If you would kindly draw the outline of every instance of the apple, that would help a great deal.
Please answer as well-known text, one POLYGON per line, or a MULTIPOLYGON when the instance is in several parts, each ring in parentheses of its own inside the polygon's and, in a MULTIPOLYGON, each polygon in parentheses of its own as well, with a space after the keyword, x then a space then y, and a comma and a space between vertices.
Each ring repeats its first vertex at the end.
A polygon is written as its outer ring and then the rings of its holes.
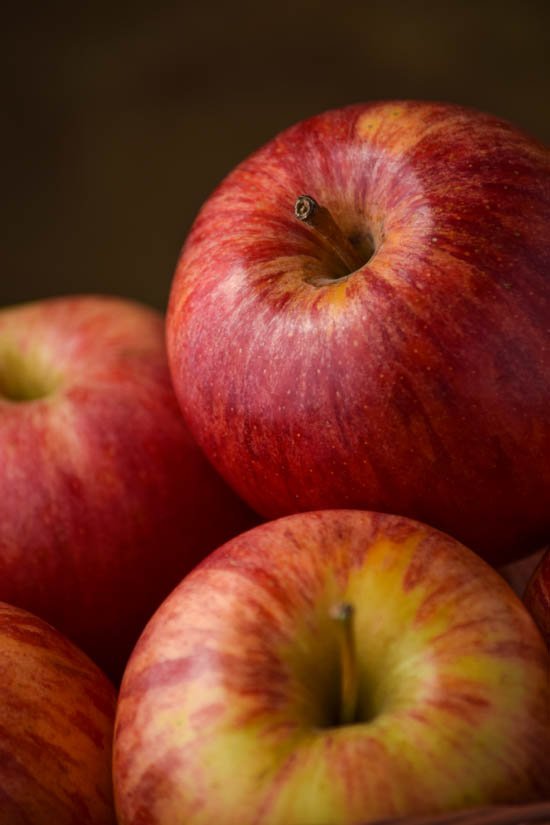
POLYGON ((238 166, 204 204, 185 243, 172 283, 167 321, 169 360, 176 394, 194 437, 229 484, 266 519, 312 509, 353 508, 399 513, 443 529, 497 565, 541 547, 550 537, 550 346, 550 154, 547 148, 506 122, 468 108, 435 102, 397 101, 355 105, 316 116, 289 128, 238 166))
POLYGON ((549 647, 550 647, 550 548, 547 548, 538 565, 534 571, 527 585, 523 598, 528 609, 534 618, 542 633, 549 647))
POLYGON ((183 421, 171 385, 165 349, 163 316, 150 308, 116 297, 76 296, 45 300, 0 310, 0 598, 42 616, 81 647, 114 679, 119 677, 135 641, 154 610, 191 567, 210 550, 257 521, 209 465, 191 437, 183 421))
POLYGON ((447 810, 474 805, 532 801, 550 794, 550 719, 548 713, 550 657, 531 616, 501 576, 477 555, 441 532, 402 517, 365 512, 329 510, 288 516, 260 526, 228 542, 204 560, 178 585, 148 623, 130 658, 121 685, 115 724, 113 770, 116 808, 120 825, 171 825, 176 822, 198 825, 250 822, 259 825, 350 825, 394 816, 447 810))
POLYGON ((116 699, 114 687, 97 666, 82 652, 48 624, 28 612, 0 602, 0 825, 115 825, 111 770, 112 740, 116 699))

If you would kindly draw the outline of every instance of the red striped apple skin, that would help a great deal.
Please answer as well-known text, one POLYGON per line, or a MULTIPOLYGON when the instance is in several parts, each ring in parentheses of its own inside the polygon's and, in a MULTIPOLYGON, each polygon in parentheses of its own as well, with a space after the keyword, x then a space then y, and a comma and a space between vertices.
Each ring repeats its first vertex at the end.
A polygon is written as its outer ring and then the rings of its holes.
POLYGON ((115 800, 120 825, 211 825, 290 825, 350 825, 392 817, 478 805, 536 800, 550 794, 549 654, 531 616, 500 575, 479 557, 448 536, 401 517, 354 511, 324 511, 290 516, 255 528, 215 551, 180 584, 151 619, 131 657, 122 682, 115 728, 114 761, 115 800), (355 644, 359 673, 358 721, 353 724, 337 725, 339 678, 337 631, 329 614, 332 606, 343 601, 355 606, 355 644))
POLYGON ((550 548, 547 548, 538 565, 534 571, 527 585, 524 596, 524 601, 528 609, 533 616, 543 635, 550 650, 550 548))
POLYGON ((223 476, 257 511, 270 518, 294 512, 335 507, 368 509, 404 514, 444 529, 498 565, 542 547, 550 537, 550 156, 547 148, 498 118, 457 106, 424 102, 378 102, 327 112, 288 129, 237 167, 205 203, 185 243, 172 286, 167 327, 169 357, 176 393, 192 433, 223 476), (294 199, 307 192, 330 211, 343 232, 366 258, 367 236, 372 236, 376 254, 346 279, 330 279, 342 270, 320 236, 293 216, 294 199))
POLYGON ((257 522, 256 518, 211 468, 185 426, 172 389, 165 350, 163 317, 152 309, 121 298, 93 296, 68 296, 0 310, 0 599, 36 613, 66 634, 117 680, 142 629, 158 605, 197 561, 224 541, 257 522), (40 397, 21 400, 26 393, 40 397))
POLYGON ((40 619, 27 612, 0 601, 0 825, 116 825, 112 793, 111 765, 113 728, 116 698, 114 686, 90 659, 64 637, 40 619))

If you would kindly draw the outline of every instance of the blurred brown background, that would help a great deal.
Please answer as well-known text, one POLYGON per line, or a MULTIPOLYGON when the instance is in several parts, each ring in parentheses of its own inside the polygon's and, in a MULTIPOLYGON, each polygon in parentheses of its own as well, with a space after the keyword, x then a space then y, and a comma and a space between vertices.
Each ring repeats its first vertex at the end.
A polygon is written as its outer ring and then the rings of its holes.
POLYGON ((550 141, 550 1, 448 2, 341 0, 296 0, 292 3, 231 0, 187 3, 45 2, 15 5, 4 16, 2 32, 4 124, 1 133, 4 182, 1 305, 62 293, 99 292, 122 294, 164 309, 178 252, 199 206, 219 180, 248 153, 289 124, 327 108, 370 99, 405 97, 456 101, 475 106, 514 121, 543 140, 550 141))

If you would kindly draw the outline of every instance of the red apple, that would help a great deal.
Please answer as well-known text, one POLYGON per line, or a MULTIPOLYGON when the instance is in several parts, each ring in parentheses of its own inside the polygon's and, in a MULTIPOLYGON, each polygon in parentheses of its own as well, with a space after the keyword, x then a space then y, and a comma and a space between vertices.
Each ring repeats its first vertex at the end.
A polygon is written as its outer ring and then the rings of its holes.
POLYGON ((378 102, 327 112, 288 129, 237 167, 203 206, 184 247, 172 287, 167 324, 169 358, 177 396, 192 433, 223 476, 256 510, 268 518, 316 508, 355 507, 409 515, 447 531, 498 565, 538 548, 550 538, 550 345, 550 154, 544 146, 504 121, 460 106, 423 102, 378 102))
POLYGON ((115 690, 105 675, 77 648, 49 625, 30 613, 0 602, 0 825, 115 825, 111 772, 112 738, 115 713, 115 690))
POLYGON ((542 633, 549 647, 550 647, 550 548, 548 548, 539 563, 532 575, 527 585, 524 596, 524 601, 528 609, 534 618, 542 633))
POLYGON ((165 354, 163 317, 151 309, 117 298, 76 296, 42 301, 0 311, 0 598, 40 615, 76 642, 115 678, 120 673, 134 643, 150 615, 185 573, 205 554, 252 523, 251 514, 215 473, 190 437, 173 393, 165 354))
POLYGON ((528 801, 550 795, 550 718, 548 714, 550 656, 530 615, 500 575, 475 554, 440 532, 403 518, 356 511, 327 511, 290 516, 261 526, 230 541, 195 568, 159 608, 134 649, 122 682, 115 726, 114 763, 115 802, 120 825, 173 825, 231 825, 248 822, 258 825, 352 825, 393 816, 442 811, 471 805, 528 801))

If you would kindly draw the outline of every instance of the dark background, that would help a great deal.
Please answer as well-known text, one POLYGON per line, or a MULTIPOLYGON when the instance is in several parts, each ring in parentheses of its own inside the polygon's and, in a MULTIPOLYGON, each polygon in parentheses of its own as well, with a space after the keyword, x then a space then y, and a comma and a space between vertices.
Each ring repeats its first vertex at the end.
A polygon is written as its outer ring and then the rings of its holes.
POLYGON ((2 24, 4 126, 1 131, 3 168, 1 305, 58 294, 85 292, 118 293, 164 309, 177 256, 197 209, 218 181, 247 154, 289 124, 330 107, 379 98, 421 98, 462 102, 510 119, 543 140, 550 141, 550 2, 518 1, 443 2, 343 0, 271 2, 117 3, 117 2, 14 4, 2 24))

